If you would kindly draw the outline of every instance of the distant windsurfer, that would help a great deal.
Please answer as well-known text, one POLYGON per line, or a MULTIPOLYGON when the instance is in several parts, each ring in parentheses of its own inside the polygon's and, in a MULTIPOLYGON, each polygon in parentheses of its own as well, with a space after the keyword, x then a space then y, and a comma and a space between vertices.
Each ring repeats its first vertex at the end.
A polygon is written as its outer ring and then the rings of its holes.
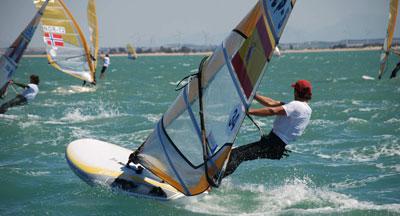
POLYGON ((103 58, 103 65, 100 76, 100 79, 103 79, 104 78, 104 74, 109 66, 110 64, 110 59, 108 54, 106 54, 103 58))
POLYGON ((233 173, 242 162, 252 160, 264 158, 279 160, 284 156, 288 156, 289 151, 285 148, 288 143, 293 141, 303 133, 310 120, 312 109, 309 107, 308 102, 312 96, 312 86, 310 82, 306 80, 298 80, 296 83, 292 84, 294 91, 294 100, 286 104, 258 94, 255 95, 255 99, 266 107, 255 109, 249 109, 248 113, 251 115, 260 116, 277 116, 273 124, 273 129, 267 136, 263 136, 259 141, 234 148, 231 153, 225 172, 224 177, 225 177, 233 173))
POLYGON ((0 114, 2 114, 6 112, 9 108, 16 106, 26 105, 27 103, 31 101, 35 98, 39 91, 38 84, 39 86, 39 76, 35 75, 31 75, 30 78, 30 83, 28 84, 24 84, 15 82, 12 80, 9 81, 10 83, 15 85, 24 89, 24 90, 21 94, 17 94, 16 97, 5 103, 1 105, 0 110, 0 114))

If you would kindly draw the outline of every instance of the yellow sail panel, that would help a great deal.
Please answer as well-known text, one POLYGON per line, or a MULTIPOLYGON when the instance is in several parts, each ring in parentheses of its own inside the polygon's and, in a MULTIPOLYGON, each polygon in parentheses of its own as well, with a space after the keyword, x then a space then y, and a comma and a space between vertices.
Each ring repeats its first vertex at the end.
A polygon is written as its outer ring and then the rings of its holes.
POLYGON ((395 29, 396 22, 398 11, 398 5, 399 1, 397 0, 391 0, 390 2, 390 6, 389 19, 387 31, 387 42, 385 45, 386 51, 389 51, 392 45, 392 42, 395 29))
POLYGON ((98 35, 98 22, 96 10, 96 5, 95 0, 90 0, 88 1, 87 12, 87 16, 88 20, 90 37, 91 49, 92 56, 93 56, 95 60, 94 63, 94 68, 96 68, 96 63, 98 55, 99 46, 98 35))
POLYGON ((262 13, 261 8, 262 10, 262 6, 260 2, 257 2, 257 3, 253 8, 241 22, 237 25, 236 30, 243 34, 247 37, 249 37, 253 30, 255 25, 256 25, 257 21, 261 15, 262 13))
POLYGON ((381 78, 384 73, 386 68, 386 64, 390 51, 392 44, 393 37, 395 29, 397 16, 398 12, 398 5, 399 1, 397 0, 390 0, 390 4, 389 13, 388 23, 386 35, 383 47, 383 50, 380 59, 380 66, 378 76, 379 74, 378 78, 381 79, 381 78))
MULTIPOLYGON (((62 0, 52 0, 48 4, 41 20, 43 35, 43 40, 45 44, 48 58, 50 64, 57 69, 63 72, 80 79, 91 82, 95 82, 94 75, 94 70, 90 56, 90 51, 85 38, 77 23, 62 0)), ((35 0, 34 3, 38 9, 43 4, 43 0, 35 0)))

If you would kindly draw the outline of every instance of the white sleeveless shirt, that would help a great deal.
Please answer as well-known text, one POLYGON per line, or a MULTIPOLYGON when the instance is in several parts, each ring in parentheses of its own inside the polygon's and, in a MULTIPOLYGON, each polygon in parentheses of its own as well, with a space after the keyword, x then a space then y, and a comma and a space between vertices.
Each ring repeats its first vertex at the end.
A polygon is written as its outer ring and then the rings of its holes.
POLYGON ((306 102, 297 101, 293 101, 289 103, 282 106, 286 112, 286 116, 282 115, 277 116, 273 124, 273 132, 283 141, 287 144, 292 141, 296 140, 296 138, 302 135, 305 129, 309 123, 311 116, 312 110, 306 102))

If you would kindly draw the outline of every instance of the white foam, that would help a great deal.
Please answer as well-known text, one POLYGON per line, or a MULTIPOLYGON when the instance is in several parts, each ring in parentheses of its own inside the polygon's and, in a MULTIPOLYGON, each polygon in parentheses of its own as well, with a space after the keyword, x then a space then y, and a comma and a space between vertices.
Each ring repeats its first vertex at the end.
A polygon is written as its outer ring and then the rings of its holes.
POLYGON ((19 119, 19 116, 15 115, 1 114, 0 113, 0 118, 8 119, 11 120, 15 120, 19 119))
POLYGON ((145 114, 144 117, 151 122, 155 123, 159 121, 161 119, 162 115, 163 114, 145 114))
POLYGON ((384 210, 400 213, 400 204, 395 204, 377 205, 371 202, 360 201, 348 195, 333 191, 331 189, 323 187, 316 187, 312 181, 308 177, 296 178, 286 179, 283 184, 269 188, 263 185, 255 184, 234 184, 225 180, 224 179, 223 184, 217 191, 205 196, 201 199, 194 199, 185 204, 184 208, 190 211, 198 213, 217 215, 279 215, 287 213, 293 214, 330 213, 341 213, 356 210, 384 210), (242 203, 245 195, 246 204, 242 203), (307 208, 298 206, 306 204, 307 208))
POLYGON ((363 74, 362 79, 367 80, 375 80, 375 78, 370 76, 364 75, 363 74))
POLYGON ((368 123, 368 121, 363 119, 354 117, 351 117, 345 122, 355 124, 355 123, 359 124, 363 124, 368 123))
POLYGON ((42 176, 46 176, 50 174, 50 172, 48 171, 35 171, 37 172, 33 171, 29 171, 25 173, 25 175, 30 176, 35 176, 33 177, 42 176))
POLYGON ((384 121, 384 123, 399 123, 400 121, 400 119, 395 118, 391 118, 391 119, 384 121))
POLYGON ((62 95, 67 95, 79 93, 95 92, 97 88, 93 86, 89 87, 87 86, 83 86, 71 85, 73 86, 65 87, 58 87, 54 90, 51 92, 62 95))
POLYGON ((400 156, 400 146, 395 142, 397 142, 395 139, 393 143, 381 144, 377 145, 379 146, 365 146, 361 148, 354 148, 342 151, 336 154, 332 154, 332 159, 337 160, 348 160, 352 161, 361 162, 375 161, 379 159, 381 157, 396 157, 400 156))
POLYGON ((98 119, 111 118, 122 116, 119 112, 119 110, 112 105, 110 106, 105 104, 101 102, 99 102, 99 106, 94 109, 88 110, 83 110, 80 108, 72 109, 72 108, 67 110, 65 116, 60 119, 61 121, 72 122, 72 123, 77 122, 81 122, 94 120, 98 119), (89 114, 86 113, 91 113, 89 114))

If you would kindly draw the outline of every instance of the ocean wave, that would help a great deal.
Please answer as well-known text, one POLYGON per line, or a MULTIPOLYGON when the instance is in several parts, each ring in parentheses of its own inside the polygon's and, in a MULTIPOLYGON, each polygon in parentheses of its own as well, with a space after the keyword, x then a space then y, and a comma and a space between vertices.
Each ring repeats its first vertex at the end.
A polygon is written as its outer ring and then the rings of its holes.
POLYGON ((69 127, 71 130, 71 136, 75 138, 75 139, 88 138, 94 138, 90 131, 79 127, 69 127))
POLYGON ((396 157, 400 156, 400 145, 396 144, 396 140, 392 143, 385 144, 381 144, 378 146, 367 146, 360 148, 354 148, 342 151, 331 156, 331 159, 336 160, 348 160, 352 161, 361 162, 375 161, 382 157, 396 157))
POLYGON ((56 89, 52 90, 52 93, 55 93, 61 95, 67 95, 79 93, 95 92, 97 88, 97 87, 90 86, 92 87, 85 86, 71 85, 73 86, 63 87, 57 87, 56 89))
POLYGON ((115 106, 111 105, 106 105, 102 103, 99 103, 99 106, 93 109, 88 110, 88 109, 75 108, 75 109, 71 108, 67 110, 64 116, 60 120, 62 121, 74 123, 78 122, 82 122, 100 119, 113 118, 122 116, 119 111, 115 106))
POLYGON ((368 123, 368 121, 364 119, 354 117, 350 117, 346 122, 346 123, 355 124, 363 124, 368 123))
POLYGON ((155 123, 159 121, 161 119, 162 115, 163 114, 146 114, 142 116, 144 117, 149 121, 153 123, 155 123))
POLYGON ((348 212, 356 210, 380 210, 400 213, 400 204, 392 204, 378 205, 371 202, 360 201, 348 195, 333 191, 324 187, 316 187, 312 181, 308 177, 298 178, 288 178, 280 185, 269 187, 257 184, 235 184, 224 180, 223 184, 218 191, 204 196, 202 199, 192 200, 184 205, 185 209, 193 212, 206 214, 221 215, 267 215, 296 214, 306 214, 315 213, 320 214, 339 213, 348 212), (246 202, 242 202, 244 194, 246 197, 246 202))
POLYGON ((383 122, 387 124, 390 123, 390 124, 393 123, 399 123, 400 121, 400 119, 394 118, 392 118, 383 122))
POLYGON ((365 186, 370 183, 376 182, 381 179, 385 177, 391 176, 393 175, 381 175, 377 176, 371 176, 358 180, 348 179, 342 182, 334 183, 331 184, 331 187, 338 189, 344 189, 357 188, 365 186))
POLYGON ((24 173, 26 174, 24 175, 36 177, 41 176, 47 176, 51 173, 48 171, 28 171, 24 173))

